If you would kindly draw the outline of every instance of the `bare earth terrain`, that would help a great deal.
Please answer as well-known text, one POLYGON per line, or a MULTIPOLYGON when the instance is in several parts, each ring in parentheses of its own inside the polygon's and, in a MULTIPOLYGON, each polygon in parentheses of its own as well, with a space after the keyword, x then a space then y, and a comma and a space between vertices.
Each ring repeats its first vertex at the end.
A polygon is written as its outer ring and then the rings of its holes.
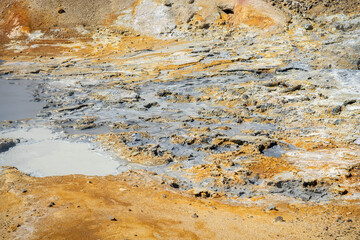
POLYGON ((0 239, 360 239, 360 18, 358 1, 274 1, 250 0, 244 1, 210 0, 180 1, 130 0, 82 1, 4 0, 0 4, 0 99, 0 239))

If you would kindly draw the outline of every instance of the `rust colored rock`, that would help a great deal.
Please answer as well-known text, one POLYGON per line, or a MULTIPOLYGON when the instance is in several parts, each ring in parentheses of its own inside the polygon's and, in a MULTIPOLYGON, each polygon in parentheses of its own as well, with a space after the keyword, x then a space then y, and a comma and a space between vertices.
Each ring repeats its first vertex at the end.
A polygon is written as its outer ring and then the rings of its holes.
POLYGON ((234 24, 244 24, 265 29, 270 27, 281 28, 285 27, 285 26, 289 20, 289 18, 285 13, 265 2, 261 0, 236 0, 235 3, 234 14, 230 21, 234 24))

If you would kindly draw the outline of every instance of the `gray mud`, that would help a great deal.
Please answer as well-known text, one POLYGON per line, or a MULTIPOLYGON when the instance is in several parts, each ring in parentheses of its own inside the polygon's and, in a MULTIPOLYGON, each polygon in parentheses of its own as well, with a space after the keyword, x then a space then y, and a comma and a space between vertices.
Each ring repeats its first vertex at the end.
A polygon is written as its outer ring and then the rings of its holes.
MULTIPOLYGON (((304 201, 325 201, 331 199, 330 186, 322 182, 323 178, 335 180, 337 171, 309 171, 306 161, 299 162, 297 158, 284 161, 284 155, 298 149, 289 141, 310 138, 308 145, 328 144, 327 139, 336 137, 346 144, 356 143, 360 137, 359 126, 360 95, 359 88, 360 71, 348 69, 332 69, 328 66, 316 65, 312 51, 300 51, 303 40, 301 36, 294 42, 276 36, 265 40, 250 32, 241 37, 227 41, 207 41, 194 45, 184 44, 174 45, 152 52, 143 52, 118 57, 125 62, 120 66, 110 61, 92 63, 92 58, 85 59, 67 57, 31 63, 4 63, 1 68, 19 73, 7 78, 12 81, 25 78, 37 86, 32 96, 43 103, 42 108, 29 124, 42 124, 65 132, 72 141, 73 146, 69 146, 69 139, 34 139, 27 143, 21 142, 4 153, 6 163, 17 163, 25 172, 37 174, 35 168, 29 167, 19 157, 21 151, 35 152, 32 160, 36 166, 46 165, 44 156, 53 160, 54 164, 45 167, 39 175, 75 173, 104 175, 130 170, 144 170, 174 179, 178 187, 185 190, 196 187, 203 187, 213 192, 222 192, 230 196, 250 197, 271 194, 300 199, 304 201), (289 165, 294 165, 307 176, 318 178, 319 185, 310 185, 300 176, 291 175, 288 179, 274 181, 281 173, 275 172, 272 179, 262 178, 255 169, 249 170, 253 164, 262 159, 276 162, 279 158, 289 165), (99 134, 118 134, 116 140, 129 152, 127 161, 121 160, 122 152, 105 144, 113 154, 117 154, 116 164, 106 158, 100 159, 84 146, 84 141, 99 140, 99 134), (232 64, 215 65, 188 73, 180 78, 173 77, 170 70, 163 70, 154 75, 142 74, 164 64, 178 65, 180 70, 228 59, 232 64), (154 164, 144 163, 133 157, 143 153, 151 159, 170 153, 169 158, 154 164), (75 170, 65 169, 60 162, 71 158, 78 159, 75 170), (93 166, 88 170, 81 169, 80 165, 89 165, 80 155, 88 156, 93 166), (208 175, 194 181, 196 174, 202 174, 204 169, 208 175), (170 55, 159 57, 154 53, 166 53, 170 55), (83 154, 67 155, 64 152, 77 152, 83 154), (189 63, 195 66, 179 67, 189 63), (109 168, 102 169, 100 162, 109 168), (61 152, 54 148, 57 143, 61 152)), ((344 176, 349 163, 339 158, 339 166, 344 166, 341 172, 344 176)), ((329 57, 319 55, 319 62, 329 57)), ((4 135, 9 138, 17 138, 10 134, 4 135)), ((268 164, 269 172, 273 166, 268 164)))
POLYGON ((38 112, 42 109, 43 104, 39 102, 35 102, 33 97, 32 92, 27 86, 28 82, 19 80, 20 81, 9 81, 0 77, 0 121, 9 120, 18 120, 27 118, 31 118, 35 117, 38 112))
POLYGON ((81 174, 86 175, 101 176, 118 173, 117 169, 119 162, 115 161, 103 151, 95 150, 95 146, 85 142, 72 142, 64 139, 58 134, 53 133, 51 130, 43 128, 32 128, 30 129, 23 129, 1 133, 0 136, 20 139, 20 143, 4 152, 0 154, 0 166, 13 166, 24 172, 36 177, 42 177, 60 175, 81 174))

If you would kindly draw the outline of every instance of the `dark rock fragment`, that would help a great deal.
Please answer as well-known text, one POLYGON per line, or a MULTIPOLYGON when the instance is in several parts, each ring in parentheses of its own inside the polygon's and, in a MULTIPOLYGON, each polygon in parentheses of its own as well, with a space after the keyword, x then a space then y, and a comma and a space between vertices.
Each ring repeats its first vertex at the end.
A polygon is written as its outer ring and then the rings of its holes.
POLYGON ((275 218, 274 221, 275 222, 285 222, 284 218, 281 216, 279 216, 275 218))
POLYGON ((269 211, 277 211, 279 210, 275 207, 277 206, 271 205, 273 206, 270 206, 266 209, 269 211))
POLYGON ((296 91, 301 89, 301 85, 297 85, 290 87, 282 91, 283 93, 287 93, 296 91))
POLYGON ((59 13, 57 14, 62 14, 67 12, 62 8, 59 8, 57 12, 59 13))
POLYGON ((192 216, 192 218, 198 218, 199 217, 195 212, 192 216))
POLYGON ((351 100, 346 100, 343 104, 343 106, 345 106, 353 104, 357 102, 357 100, 355 99, 349 99, 351 100))
POLYGON ((179 189, 178 188, 180 187, 179 184, 178 184, 174 182, 169 185, 173 188, 179 189))
POLYGON ((172 94, 171 92, 165 89, 160 89, 162 90, 157 91, 156 95, 160 97, 164 97, 168 96, 172 94))
POLYGON ((315 29, 314 28, 312 24, 305 24, 304 26, 305 30, 309 30, 308 31, 315 29))
POLYGON ((1 139, 0 137, 0 153, 7 151, 11 148, 15 146, 19 141, 19 139, 15 139, 7 138, 1 139))
POLYGON ((331 114, 334 115, 338 114, 342 111, 342 107, 341 106, 337 106, 331 109, 331 114))
POLYGON ((156 102, 152 102, 144 104, 144 108, 148 109, 152 107, 158 106, 160 105, 156 102))

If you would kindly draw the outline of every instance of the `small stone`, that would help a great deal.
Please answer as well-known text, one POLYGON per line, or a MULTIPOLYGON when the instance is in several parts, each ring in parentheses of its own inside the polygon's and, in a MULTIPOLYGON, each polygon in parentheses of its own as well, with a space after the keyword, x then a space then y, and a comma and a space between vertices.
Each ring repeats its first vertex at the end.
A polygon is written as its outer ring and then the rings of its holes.
POLYGON ((344 25, 343 25, 339 23, 335 23, 334 25, 336 30, 346 31, 345 30, 344 25))
POLYGON ((132 156, 136 156, 140 154, 140 152, 138 151, 134 151, 132 154, 132 156))
POLYGON ((301 89, 302 86, 300 85, 297 85, 289 87, 282 91, 282 93, 288 93, 296 91, 301 89))
POLYGON ((110 221, 116 221, 118 220, 114 217, 110 217, 110 219, 109 217, 110 221))
POLYGON ((285 221, 282 216, 279 216, 275 218, 274 221, 275 222, 285 222, 285 221))
POLYGON ((156 95, 160 97, 167 97, 165 96, 171 95, 171 92, 165 89, 160 89, 162 90, 157 91, 156 95))
POLYGON ((339 125, 343 122, 345 121, 342 119, 338 119, 334 121, 334 125, 339 125))
POLYGON ((156 102, 152 102, 144 104, 144 108, 148 109, 152 107, 158 106, 160 105, 156 102))
POLYGON ((56 204, 53 202, 52 202, 48 205, 48 207, 52 207, 56 204))
POLYGON ((180 187, 179 184, 178 184, 174 182, 169 185, 173 188, 177 188, 176 189, 180 187))
POLYGON ((26 193, 28 191, 26 189, 22 189, 22 193, 26 193))
POLYGON ((279 210, 275 207, 277 206, 271 205, 273 206, 270 206, 266 209, 269 211, 277 211, 279 210))
POLYGON ((334 115, 339 114, 342 110, 341 106, 336 106, 338 107, 335 107, 331 109, 331 113, 334 115))
POLYGON ((164 4, 165 6, 170 7, 174 4, 169 0, 166 0, 164 4))
POLYGON ((342 104, 345 106, 353 104, 357 102, 357 100, 355 99, 349 99, 351 100, 347 100, 342 104))
POLYGON ((192 216, 192 218, 198 218, 199 217, 195 212, 192 216))
POLYGON ((341 218, 343 217, 338 217, 335 222, 340 223, 344 223, 345 221, 341 218))
POLYGON ((89 184, 92 184, 92 181, 88 181, 89 184))
POLYGON ((305 24, 304 26, 305 30, 313 30, 313 25, 311 24, 305 24))
POLYGON ((198 28, 201 29, 206 29, 210 28, 210 24, 208 23, 203 23, 199 24, 198 28))
POLYGON ((240 124, 243 123, 244 120, 241 118, 237 118, 235 121, 235 122, 240 124))
POLYGON ((57 12, 60 14, 62 14, 66 12, 63 8, 59 8, 57 12))
POLYGON ((348 190, 341 188, 339 188, 338 191, 339 194, 342 195, 346 195, 348 192, 348 190))
POLYGON ((213 194, 214 193, 205 188, 194 188, 187 191, 187 192, 192 195, 196 197, 207 198, 211 197, 213 194))

